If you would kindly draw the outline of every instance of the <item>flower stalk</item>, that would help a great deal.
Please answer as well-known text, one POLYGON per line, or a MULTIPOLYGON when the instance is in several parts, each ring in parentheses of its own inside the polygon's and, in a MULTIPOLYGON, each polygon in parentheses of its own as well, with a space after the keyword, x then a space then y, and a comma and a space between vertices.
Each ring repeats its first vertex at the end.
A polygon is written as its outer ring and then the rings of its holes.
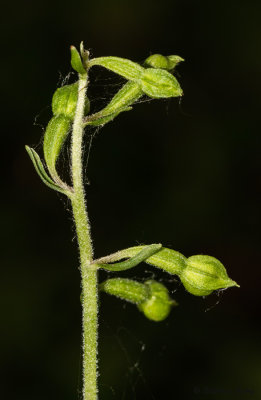
POLYGON ((71 170, 73 185, 73 194, 71 197, 72 208, 76 229, 80 255, 80 262, 82 293, 82 316, 83 338, 83 400, 95 400, 97 397, 97 316, 98 312, 97 299, 97 265, 91 264, 93 252, 90 232, 90 228, 86 206, 82 172, 82 144, 84 128, 83 123, 85 99, 88 81, 87 73, 79 75, 78 98, 76 110, 73 125, 71 151, 71 170))

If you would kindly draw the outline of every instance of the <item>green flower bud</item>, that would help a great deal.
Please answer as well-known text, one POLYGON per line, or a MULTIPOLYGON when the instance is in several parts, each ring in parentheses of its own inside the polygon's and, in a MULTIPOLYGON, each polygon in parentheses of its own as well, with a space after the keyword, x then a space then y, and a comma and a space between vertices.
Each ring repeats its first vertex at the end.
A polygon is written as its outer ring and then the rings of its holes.
POLYGON ((228 277, 226 270, 222 263, 220 261, 213 257, 205 255, 197 255, 189 257, 187 260, 185 268, 181 272, 179 276, 183 284, 187 291, 194 295, 199 296, 204 296, 208 295, 213 291, 219 289, 224 289, 230 287, 235 286, 239 287, 239 285, 228 277))
POLYGON ((112 120, 120 113, 125 111, 129 111, 131 109, 130 105, 131 105, 140 98, 143 94, 139 84, 132 81, 128 81, 119 91, 112 99, 106 107, 100 111, 86 118, 86 125, 92 125, 97 126, 102 125, 112 120))
POLYGON ((165 69, 169 71, 173 70, 175 67, 179 62, 184 61, 181 57, 173 55, 169 56, 164 56, 159 54, 155 54, 150 56, 146 59, 144 63, 145 67, 149 67, 156 68, 165 69))
POLYGON ((159 54, 155 54, 150 56, 145 60, 144 65, 147 67, 155 68, 166 69, 168 70, 169 68, 168 61, 167 57, 164 56, 159 54))
POLYGON ((116 73, 129 80, 134 80, 134 81, 139 79, 144 70, 145 69, 138 64, 134 62, 124 58, 110 56, 108 57, 103 57, 91 59, 89 63, 89 67, 91 67, 95 65, 103 66, 103 67, 116 73))
POLYGON ((138 304, 138 308, 142 311, 147 318, 154 321, 161 321, 167 318, 173 306, 178 304, 174 300, 170 298, 168 291, 166 287, 160 283, 153 280, 149 280, 144 283, 149 289, 150 293, 148 298, 144 301, 142 303, 138 304))
POLYGON ((184 61, 184 59, 179 56, 175 55, 169 55, 171 56, 167 56, 169 64, 169 70, 173 70, 179 63, 184 61))
POLYGON ((100 112, 103 116, 111 114, 127 108, 140 98, 143 94, 143 93, 140 87, 136 82, 130 81, 129 81, 120 89, 112 99, 108 105, 100 112))
POLYGON ((52 100, 52 110, 54 115, 63 115, 71 120, 73 120, 75 113, 77 103, 78 93, 78 83, 73 83, 75 84, 67 85, 63 86, 57 89, 54 94, 52 100))
POLYGON ((149 246, 137 246, 128 248, 117 252, 110 255, 94 261, 101 268, 112 271, 122 271, 133 267, 142 261, 161 269, 171 274, 178 275, 186 290, 192 294, 198 296, 204 296, 208 295, 213 291, 219 289, 223 289, 234 286, 240 286, 228 277, 226 270, 222 264, 214 257, 202 255, 194 256, 187 258, 180 253, 174 250, 166 248, 156 248, 157 245, 151 245, 149 246), (125 258, 129 258, 128 260, 118 263, 112 264, 116 261, 121 260, 125 258))
POLYGON ((50 121, 45 131, 43 147, 44 153, 44 157, 49 171, 51 175, 55 181, 60 183, 60 180, 58 176, 55 168, 56 162, 61 150, 63 144, 66 138, 70 131, 71 123, 70 119, 66 117, 62 114, 53 117, 50 121))
POLYGON ((155 98, 160 98, 177 97, 182 96, 183 92, 178 82, 175 77, 165 70, 156 68, 147 68, 141 76, 140 81, 141 87, 144 93, 150 97, 155 98))
MULTIPOLYGON (((52 110, 54 115, 63 115, 73 121, 77 104, 78 94, 78 82, 73 84, 63 86, 57 89, 54 94, 52 100, 52 110)), ((90 105, 88 98, 86 98, 85 105, 85 115, 89 113, 90 105)))
POLYGON ((179 275, 181 272, 185 267, 186 263, 186 257, 184 256, 180 253, 174 250, 162 247, 162 249, 144 261, 147 263, 163 270, 169 273, 170 274, 175 274, 179 275))
MULTIPOLYGON (((83 65, 80 54, 74 46, 72 46, 70 47, 71 55, 71 64, 73 69, 80 74, 84 75, 85 73, 86 75, 86 71, 83 65)), ((81 53, 83 53, 83 46, 81 43, 81 53)))
POLYGON ((149 56, 145 63, 154 68, 144 68, 138 64, 127 59, 116 57, 106 57, 94 58, 88 62, 88 69, 95 65, 103 66, 107 69, 116 73, 127 79, 128 81, 113 98, 107 107, 97 113, 91 115, 84 120, 84 125, 92 125, 96 126, 103 125, 112 120, 123 111, 128 111, 133 103, 138 100, 141 96, 145 94, 152 98, 160 98, 177 97, 182 95, 182 91, 178 82, 174 76, 167 72, 167 70, 173 69, 176 64, 183 59, 178 56, 169 56, 165 57, 161 55, 149 56))
POLYGON ((112 278, 100 284, 100 290, 137 305, 140 311, 142 311, 147 318, 154 321, 162 321, 168 316, 173 306, 178 304, 174 300, 170 298, 168 291, 165 286, 153 280, 148 280, 143 284, 129 279, 117 278, 112 278))
POLYGON ((80 51, 82 63, 83 67, 87 70, 89 67, 89 58, 90 54, 89 51, 84 48, 84 45, 83 40, 80 44, 80 51))

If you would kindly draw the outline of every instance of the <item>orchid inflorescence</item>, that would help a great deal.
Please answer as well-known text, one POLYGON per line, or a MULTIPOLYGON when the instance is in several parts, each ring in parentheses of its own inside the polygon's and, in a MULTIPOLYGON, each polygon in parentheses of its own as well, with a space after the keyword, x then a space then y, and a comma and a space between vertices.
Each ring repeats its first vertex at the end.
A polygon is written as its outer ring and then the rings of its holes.
MULTIPOLYGON (((129 60, 117 57, 104 57, 89 59, 89 53, 81 46, 81 56, 74 46, 71 46, 71 65, 81 75, 94 66, 101 66, 127 79, 127 83, 125 83, 104 109, 90 115, 90 103, 86 95, 83 123, 84 127, 104 125, 115 118, 122 112, 131 110, 134 103, 144 95, 154 98, 160 98, 177 97, 182 95, 182 90, 177 80, 172 73, 176 67, 183 59, 176 55, 164 56, 157 54, 149 56, 142 66, 129 60)), ((204 255, 198 255, 187 258, 176 251, 162 247, 159 243, 147 246, 138 246, 122 250, 101 259, 93 261, 100 268, 110 271, 121 271, 132 268, 144 261, 169 273, 178 275, 186 290, 195 296, 205 296, 216 290, 238 285, 229 278, 223 265, 216 258, 204 255), (123 258, 128 260, 115 263, 123 258)), ((52 108, 53 116, 46 129, 43 142, 44 157, 50 176, 46 172, 38 154, 32 148, 26 147, 38 173, 43 181, 50 187, 71 197, 74 189, 61 180, 56 170, 56 163, 64 143, 69 134, 74 120, 78 95, 78 82, 63 86, 55 91, 52 101, 52 108)), ((148 281, 143 284, 129 279, 113 278, 100 284, 100 290, 136 304, 148 318, 157 321, 165 319, 176 302, 170 298, 167 290, 164 285, 152 280, 148 281)))
POLYGON ((143 282, 118 277, 108 279, 98 285, 97 272, 102 269, 110 272, 124 271, 135 267, 143 262, 160 269, 172 275, 177 275, 187 291, 196 296, 206 296, 214 291, 239 285, 228 277, 226 270, 222 263, 213 257, 205 255, 195 255, 187 258, 179 252, 164 247, 160 244, 143 245, 128 248, 95 260, 93 256, 93 250, 85 198, 82 161, 84 129, 90 127, 101 127, 113 120, 123 112, 131 110, 134 104, 144 96, 154 99, 181 97, 183 93, 179 83, 174 75, 176 66, 184 59, 176 55, 165 56, 158 54, 151 55, 141 65, 127 59, 116 57, 100 57, 91 59, 89 53, 81 43, 79 51, 71 45, 71 66, 78 74, 78 81, 58 88, 52 98, 52 116, 45 131, 43 143, 44 163, 33 148, 25 146, 39 176, 47 186, 67 196, 71 202, 79 248, 82 283, 83 335, 83 400, 97 400, 97 345, 98 309, 97 290, 101 291, 137 305, 138 309, 151 321, 162 321, 168 316, 171 310, 177 303, 170 295, 167 288, 161 283, 151 279, 143 282), (102 67, 123 77, 126 82, 103 109, 91 114, 91 105, 87 95, 89 70, 95 66, 102 67), (57 162, 67 137, 71 137, 71 158, 69 164, 71 183, 64 182, 57 170, 57 162))

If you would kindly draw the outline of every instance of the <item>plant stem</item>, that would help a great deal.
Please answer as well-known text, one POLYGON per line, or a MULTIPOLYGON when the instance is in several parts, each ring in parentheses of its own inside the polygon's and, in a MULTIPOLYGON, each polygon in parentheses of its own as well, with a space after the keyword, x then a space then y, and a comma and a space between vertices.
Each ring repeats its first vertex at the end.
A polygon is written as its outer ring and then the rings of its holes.
POLYGON ((85 100, 88 79, 87 75, 79 75, 78 98, 73 127, 72 138, 71 157, 72 165, 71 167, 74 193, 71 197, 72 206, 78 241, 80 256, 80 264, 82 283, 82 316, 83 338, 83 400, 97 400, 97 316, 98 312, 97 299, 97 265, 91 264, 93 251, 92 246, 88 216, 86 209, 85 197, 82 173, 82 155, 83 123, 85 100))

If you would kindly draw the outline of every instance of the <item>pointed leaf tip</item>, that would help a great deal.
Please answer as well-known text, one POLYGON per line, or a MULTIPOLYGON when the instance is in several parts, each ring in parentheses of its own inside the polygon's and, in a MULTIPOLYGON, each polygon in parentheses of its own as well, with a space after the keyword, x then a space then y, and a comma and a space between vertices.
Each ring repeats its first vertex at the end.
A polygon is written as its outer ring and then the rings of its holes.
POLYGON ((53 181, 46 172, 39 156, 34 149, 33 149, 26 145, 25 148, 34 166, 37 173, 41 179, 46 185, 54 190, 62 193, 68 195, 68 192, 67 192, 53 181))

